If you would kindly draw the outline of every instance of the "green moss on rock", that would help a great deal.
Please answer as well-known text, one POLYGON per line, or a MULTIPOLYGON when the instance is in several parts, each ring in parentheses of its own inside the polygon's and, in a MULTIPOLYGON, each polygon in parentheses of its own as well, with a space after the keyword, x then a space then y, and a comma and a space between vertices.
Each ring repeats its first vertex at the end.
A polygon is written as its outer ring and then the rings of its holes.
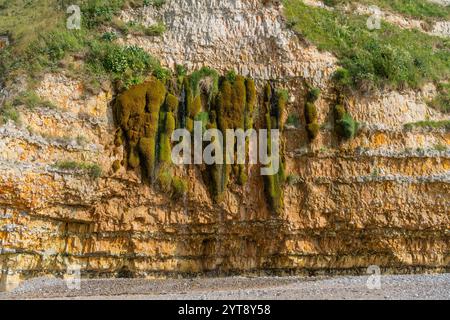
MULTIPOLYGON (((265 123, 268 131, 268 135, 267 139, 268 143, 267 147, 268 154, 271 155, 271 129, 281 129, 281 116, 283 112, 285 98, 280 95, 280 91, 273 90, 271 85, 268 83, 265 88, 264 100, 265 116, 265 123), (283 102, 281 106, 279 101, 283 102)), ((280 215, 284 207, 284 198, 283 185, 285 177, 284 176, 284 166, 282 156, 280 153, 279 165, 280 169, 279 172, 273 175, 264 176, 265 186, 265 190, 270 208, 276 213, 280 215)), ((280 146, 281 150, 282 146, 280 146)))
POLYGON ((321 93, 320 89, 316 88, 311 88, 308 93, 307 97, 307 101, 313 103, 315 103, 319 98, 321 93))
POLYGON ((112 169, 114 173, 118 172, 120 170, 121 166, 121 162, 119 160, 115 160, 112 165, 112 169))
POLYGON ((344 106, 340 105, 336 105, 334 109, 334 112, 335 118, 337 121, 342 120, 346 112, 344 106))
POLYGON ((194 120, 191 118, 186 118, 186 128, 189 132, 193 132, 194 126, 194 120))
POLYGON ((239 164, 238 177, 238 183, 242 186, 246 184, 248 180, 248 176, 246 170, 246 166, 242 164, 240 166, 239 164))
POLYGON ((192 102, 188 107, 188 113, 190 118, 193 119, 194 119, 197 114, 202 110, 202 103, 201 98, 200 96, 196 96, 192 101, 192 102))
MULTIPOLYGON (((205 128, 217 128, 225 133, 226 129, 244 129, 253 127, 253 111, 256 105, 256 91, 254 83, 252 79, 247 79, 237 74, 231 81, 226 77, 221 78, 218 93, 209 115, 209 122, 205 128)), ((216 202, 220 202, 225 191, 230 181, 231 176, 234 176, 237 182, 242 185, 246 183, 247 179, 245 165, 233 165, 234 171, 229 163, 221 165, 208 166, 208 171, 204 176, 210 187, 211 194, 216 202)), ((225 150, 222 150, 224 159, 226 160, 225 150)), ((226 137, 224 134, 224 145, 226 145, 226 137)))
MULTIPOLYGON (((171 135, 177 127, 185 127, 192 132, 195 120, 202 121, 204 130, 208 128, 217 128, 223 132, 228 129, 249 129, 253 127, 253 118, 258 102, 258 97, 254 81, 237 75, 230 79, 226 77, 219 79, 215 72, 209 69, 203 69, 196 73, 173 80, 169 79, 164 83, 154 78, 140 85, 134 86, 117 97, 114 111, 119 128, 116 134, 115 144, 125 146, 127 151, 126 167, 134 169, 140 167, 147 181, 156 181, 163 192, 170 193, 175 199, 183 196, 188 190, 188 183, 184 179, 172 176, 171 161, 171 135)), ((210 165, 203 173, 205 183, 209 186, 213 199, 218 202, 222 200, 227 187, 233 180, 241 185, 246 185, 248 178, 246 164, 227 164, 210 165)), ((282 129, 282 115, 284 114, 288 98, 284 91, 276 90, 268 83, 264 90, 264 104, 267 129, 282 129)), ((268 200, 273 210, 279 213, 283 206, 284 163, 281 159, 279 173, 265 178, 268 200)), ((120 163, 115 163, 112 170, 116 170, 120 163)), ((225 149, 221 151, 225 159, 225 149)), ((270 132, 268 137, 270 142, 270 132)))
POLYGON ((277 127, 281 130, 283 130, 284 124, 282 121, 282 118, 285 111, 287 102, 288 100, 288 96, 287 92, 283 90, 279 90, 277 93, 277 114, 276 112, 277 120, 277 127))
POLYGON ((146 173, 149 179, 153 179, 155 170, 158 135, 160 113, 161 107, 166 99, 166 88, 162 82, 154 78, 146 82, 132 87, 118 96, 115 106, 115 114, 117 122, 120 127, 118 132, 122 132, 127 143, 128 155, 128 167, 134 169, 142 165, 142 168, 146 173))
POLYGON ((158 174, 158 184, 161 189, 164 193, 168 194, 172 192, 172 175, 169 171, 165 169, 161 169, 158 174))
POLYGON ((318 114, 316 106, 312 103, 311 102, 307 102, 305 106, 305 119, 308 124, 310 124, 318 121, 318 114))
POLYGON ((334 107, 335 125, 335 130, 337 134, 340 138, 345 139, 345 140, 354 138, 357 133, 359 125, 353 118, 350 113, 348 113, 343 105, 339 104, 334 107))
POLYGON ((172 182, 172 197, 176 199, 183 197, 188 191, 188 182, 184 179, 177 177, 173 177, 172 182))
POLYGON ((170 138, 166 133, 162 133, 160 136, 160 142, 159 159, 162 163, 163 162, 169 163, 171 160, 171 149, 170 138))
POLYGON ((114 143, 116 147, 119 147, 123 145, 123 131, 120 127, 118 130, 117 128, 114 139, 114 143))
POLYGON ((307 125, 307 130, 308 136, 310 140, 314 140, 318 135, 320 128, 319 124, 315 122, 307 125))
POLYGON ((143 167, 148 178, 151 180, 155 171, 156 159, 156 142, 155 137, 144 137, 140 139, 138 148, 140 156, 142 161, 143 167))
POLYGON ((166 99, 165 104, 165 108, 167 112, 177 113, 178 109, 179 102, 178 98, 173 95, 174 94, 168 93, 166 99))
POLYGON ((140 160, 139 155, 135 148, 132 148, 129 152, 127 163, 130 168, 134 169, 138 168, 140 164, 140 160))
POLYGON ((252 79, 247 78, 245 82, 246 86, 246 91, 247 105, 248 113, 251 114, 254 112, 257 102, 257 96, 255 84, 254 80, 252 79))
POLYGON ((174 114, 172 112, 168 112, 166 116, 165 129, 165 133, 169 136, 171 136, 176 127, 174 114))
POLYGON ((317 108, 313 102, 317 101, 320 95, 320 89, 314 88, 308 92, 307 97, 307 101, 305 105, 305 111, 306 129, 308 136, 309 140, 314 140, 318 136, 320 128, 318 121, 318 112, 317 108))

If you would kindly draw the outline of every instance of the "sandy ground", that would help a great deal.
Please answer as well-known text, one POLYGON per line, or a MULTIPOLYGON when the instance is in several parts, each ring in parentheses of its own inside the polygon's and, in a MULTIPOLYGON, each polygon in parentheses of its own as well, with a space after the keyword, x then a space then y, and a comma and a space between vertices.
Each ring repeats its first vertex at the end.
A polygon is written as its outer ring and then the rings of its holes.
POLYGON ((429 299, 450 300, 450 274, 438 275, 391 275, 381 276, 379 289, 367 287, 369 276, 351 277, 315 278, 293 277, 257 277, 253 278, 241 277, 226 278, 149 280, 139 279, 113 279, 81 280, 78 287, 77 282, 46 278, 38 278, 23 283, 13 291, 6 293, 0 293, 0 299, 94 299, 175 300, 206 300, 211 299, 226 300, 244 300, 285 299, 289 300, 318 299, 429 299))

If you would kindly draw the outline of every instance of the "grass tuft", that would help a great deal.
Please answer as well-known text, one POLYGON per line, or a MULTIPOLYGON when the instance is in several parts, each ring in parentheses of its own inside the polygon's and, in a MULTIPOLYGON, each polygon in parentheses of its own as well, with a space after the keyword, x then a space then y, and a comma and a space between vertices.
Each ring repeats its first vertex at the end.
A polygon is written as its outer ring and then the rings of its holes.
POLYGON ((63 170, 82 171, 86 172, 90 177, 95 179, 100 178, 102 174, 102 170, 100 166, 96 164, 92 164, 83 162, 69 161, 59 161, 52 166, 54 167, 63 170))
POLYGON ((422 121, 405 124, 405 129, 410 130, 414 128, 438 129, 445 129, 446 131, 450 131, 450 120, 433 121, 431 120, 426 120, 422 121))

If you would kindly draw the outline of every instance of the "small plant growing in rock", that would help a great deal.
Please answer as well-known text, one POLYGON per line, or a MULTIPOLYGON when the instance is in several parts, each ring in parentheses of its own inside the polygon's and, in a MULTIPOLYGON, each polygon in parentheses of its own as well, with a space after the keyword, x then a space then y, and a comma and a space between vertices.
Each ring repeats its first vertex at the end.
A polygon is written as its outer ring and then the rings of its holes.
POLYGON ((226 76, 227 80, 233 83, 236 79, 237 75, 235 71, 234 70, 230 70, 227 74, 226 76))
POLYGON ((171 73, 170 70, 160 66, 157 66, 153 71, 153 75, 159 80, 164 80, 170 77, 171 73))
POLYGON ((346 139, 350 139, 355 137, 358 127, 358 123, 352 118, 350 114, 346 113, 345 113, 342 119, 337 122, 337 125, 338 131, 342 138, 346 139))
POLYGON ((144 31, 145 35, 154 37, 155 36, 161 36, 166 31, 166 27, 164 23, 160 22, 157 23, 146 28, 145 29, 144 31))
POLYGON ((54 167, 63 170, 83 171, 87 173, 90 177, 96 179, 102 176, 102 170, 100 166, 96 164, 91 164, 82 162, 70 161, 58 161, 52 166, 54 167))
POLYGON ((353 117, 348 113, 343 105, 339 104, 334 107, 335 124, 335 128, 336 132, 341 138, 346 139, 351 139, 355 137, 359 127, 359 123, 353 119, 353 117))
POLYGON ((300 125, 300 120, 298 115, 294 114, 290 114, 287 119, 285 125, 287 126, 291 126, 295 128, 298 128, 300 125))
POLYGON ((118 38, 117 33, 115 32, 106 32, 102 35, 101 39, 109 42, 112 42, 118 38))
POLYGON ((278 91, 277 89, 278 96, 286 102, 289 100, 289 91, 286 89, 279 89, 278 91))
POLYGON ((89 164, 87 168, 88 173, 91 177, 96 179, 101 177, 102 173, 102 170, 100 166, 96 164, 89 164))
POLYGON ((377 168, 375 168, 373 169, 371 174, 372 178, 376 178, 379 177, 380 173, 380 170, 377 168))
POLYGON ((88 143, 88 139, 84 136, 82 135, 78 135, 76 138, 76 140, 77 144, 84 147, 88 143))
POLYGON ((316 88, 311 88, 308 94, 307 100, 312 103, 315 103, 319 98, 321 93, 320 89, 316 88))
POLYGON ((37 108, 44 108, 55 109, 56 107, 50 102, 46 100, 42 100, 34 91, 31 91, 27 90, 29 91, 24 91, 22 92, 14 99, 13 104, 15 106, 25 105, 28 109, 33 110, 37 108))
POLYGON ((186 67, 182 65, 178 64, 177 63, 175 70, 176 68, 176 74, 181 77, 186 75, 187 73, 186 67))
POLYGON ((21 117, 19 112, 16 108, 15 109, 11 103, 5 103, 3 107, 0 110, 0 124, 5 124, 10 120, 17 124, 21 124, 21 117))
POLYGON ((444 113, 450 113, 450 83, 442 83, 437 86, 438 91, 436 96, 430 101, 428 103, 429 106, 444 113))

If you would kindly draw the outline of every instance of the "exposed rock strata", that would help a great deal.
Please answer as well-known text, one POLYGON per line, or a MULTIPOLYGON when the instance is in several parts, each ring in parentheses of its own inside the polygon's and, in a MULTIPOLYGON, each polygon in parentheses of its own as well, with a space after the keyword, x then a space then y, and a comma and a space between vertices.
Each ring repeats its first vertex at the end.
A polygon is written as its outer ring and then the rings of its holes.
MULTIPOLYGON (((169 31, 159 43, 146 38, 129 38, 127 42, 140 44, 171 66, 175 63, 186 63, 193 69, 201 65, 209 65, 221 71, 233 69, 261 80, 272 79, 290 90, 291 99, 285 114, 299 114, 301 124, 300 128, 287 128, 283 135, 286 146, 286 172, 297 177, 295 182, 285 187, 285 208, 281 214, 275 214, 268 208, 262 180, 252 166, 246 187, 230 187, 220 205, 213 204, 198 168, 193 166, 177 169, 191 180, 189 193, 185 198, 175 202, 142 182, 139 171, 111 170, 113 162, 123 158, 124 150, 114 146, 115 126, 109 104, 113 94, 107 89, 97 95, 87 95, 81 85, 62 76, 47 75, 37 91, 40 96, 58 106, 56 110, 21 111, 27 126, 18 127, 11 123, 0 128, 0 263, 5 287, 16 280, 42 274, 63 275, 71 265, 81 265, 83 275, 111 276, 126 272, 141 276, 169 276, 195 274, 268 273, 362 273, 370 265, 375 264, 390 272, 449 271, 450 223, 450 154, 435 147, 450 145, 450 135, 447 131, 403 130, 403 123, 422 120, 426 117, 442 119, 441 115, 427 108, 423 100, 429 93, 387 93, 383 96, 357 99, 348 106, 357 120, 365 123, 359 135, 352 141, 340 143, 334 133, 330 116, 335 99, 327 87, 336 62, 332 56, 300 43, 296 36, 287 30, 276 6, 264 7, 254 1, 182 1, 171 1, 159 12, 147 11, 142 18, 149 23, 159 15, 163 15, 169 31), (310 145, 304 126, 305 81, 324 88, 323 97, 317 102, 320 123, 325 123, 317 139, 310 145), (58 169, 53 165, 62 159, 99 164, 104 174, 98 179, 91 178, 82 171, 58 169)), ((124 19, 133 18, 133 12, 123 12, 124 19)))

